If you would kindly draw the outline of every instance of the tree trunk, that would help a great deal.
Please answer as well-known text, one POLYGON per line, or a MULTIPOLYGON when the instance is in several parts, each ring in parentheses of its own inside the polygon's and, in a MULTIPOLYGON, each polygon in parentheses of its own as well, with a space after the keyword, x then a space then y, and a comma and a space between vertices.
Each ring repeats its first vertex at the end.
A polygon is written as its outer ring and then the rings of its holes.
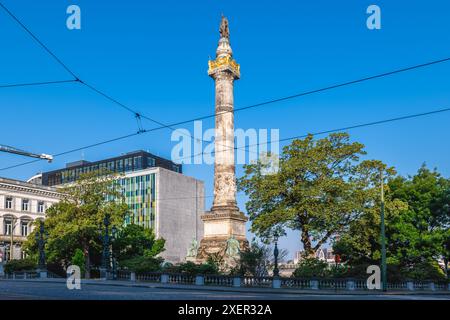
POLYGON ((446 258, 444 258, 444 262, 445 272, 448 280, 449 278, 450 280, 450 276, 448 266, 449 260, 446 258))
POLYGON ((88 279, 90 278, 90 265, 89 250, 89 246, 85 243, 83 243, 83 252, 85 259, 85 278, 88 279))
POLYGON ((314 257, 315 256, 315 252, 312 246, 308 228, 307 227, 307 222, 308 220, 307 215, 307 211, 305 210, 302 214, 298 214, 297 217, 298 221, 298 225, 301 230, 301 241, 303 245, 304 251, 304 256, 308 258, 314 257))
POLYGON ((312 245, 308 231, 304 229, 302 229, 301 234, 301 241, 303 245, 305 257, 306 257, 310 258, 315 256, 315 253, 312 247, 312 245))

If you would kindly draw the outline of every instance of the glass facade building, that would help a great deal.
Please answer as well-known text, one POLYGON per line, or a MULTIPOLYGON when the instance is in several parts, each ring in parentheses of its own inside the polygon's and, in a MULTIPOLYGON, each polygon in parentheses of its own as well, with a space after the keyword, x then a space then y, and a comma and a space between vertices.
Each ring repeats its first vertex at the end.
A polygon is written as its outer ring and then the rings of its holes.
POLYGON ((155 229, 156 203, 156 177, 155 173, 150 173, 148 174, 130 177, 120 178, 119 182, 127 204, 129 208, 129 213, 125 219, 125 224, 134 223, 145 227, 155 229))
POLYGON ((81 174, 93 171, 97 171, 106 169, 112 172, 123 173, 128 173, 154 167, 161 167, 175 172, 182 173, 182 166, 171 161, 154 155, 144 151, 134 151, 121 156, 94 162, 82 161, 67 164, 66 168, 44 173, 42 175, 42 185, 49 186, 55 186, 63 184, 75 182, 79 178, 81 174))
POLYGON ((146 169, 161 167, 179 173, 183 172, 181 165, 173 163, 172 161, 158 157, 150 153, 142 151, 136 151, 117 157, 94 162, 80 161, 72 163, 66 165, 66 168, 44 173, 42 175, 42 185, 55 186, 74 182, 84 173, 106 169, 112 172, 122 173, 123 175, 118 180, 122 193, 129 208, 129 212, 125 219, 125 224, 134 223, 149 228, 155 229, 156 209, 156 173, 146 169))

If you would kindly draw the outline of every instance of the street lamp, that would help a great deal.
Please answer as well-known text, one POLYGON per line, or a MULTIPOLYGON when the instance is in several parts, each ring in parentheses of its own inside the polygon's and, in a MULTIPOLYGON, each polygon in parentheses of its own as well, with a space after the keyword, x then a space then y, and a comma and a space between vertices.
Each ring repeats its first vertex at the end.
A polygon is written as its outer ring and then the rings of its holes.
POLYGON ((103 239, 103 249, 102 260, 101 277, 103 278, 107 278, 107 274, 110 269, 110 265, 109 256, 110 258, 109 251, 109 235, 110 215, 106 214, 103 221, 105 231, 103 239))
POLYGON ((277 277, 279 276, 278 261, 279 250, 278 249, 278 235, 275 235, 275 239, 274 254, 274 262, 273 277, 277 277))
POLYGON ((111 244, 112 263, 112 274, 113 280, 116 280, 117 276, 117 271, 116 260, 114 252, 114 248, 113 246, 117 236, 117 230, 116 226, 113 226, 111 230, 112 232, 112 236, 113 240, 111 244))
POLYGON ((41 271, 45 271, 46 267, 45 254, 44 247, 45 243, 44 242, 44 238, 45 230, 43 221, 39 221, 39 228, 36 232, 35 235, 36 241, 38 245, 39 256, 38 265, 38 269, 41 271))
POLYGON ((387 291, 387 276, 386 253, 386 247, 385 224, 385 211, 384 188, 384 184, 383 171, 381 171, 381 226, 381 260, 382 266, 381 270, 382 274, 382 289, 383 291, 387 291))
MULTIPOLYGON (((14 216, 5 215, 1 215, 0 218, 6 219, 4 218, 10 218, 11 220, 10 237, 10 245, 9 256, 9 260, 14 260, 14 233, 16 225, 16 220, 17 222, 18 218, 14 216)), ((7 235, 5 232, 5 236, 7 235)))

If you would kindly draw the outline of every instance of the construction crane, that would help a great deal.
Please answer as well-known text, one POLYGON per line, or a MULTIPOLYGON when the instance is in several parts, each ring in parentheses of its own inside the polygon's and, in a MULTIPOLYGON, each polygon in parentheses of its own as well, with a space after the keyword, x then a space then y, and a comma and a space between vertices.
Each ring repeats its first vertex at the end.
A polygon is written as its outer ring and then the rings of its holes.
POLYGON ((53 158, 53 156, 45 154, 36 154, 32 153, 22 150, 12 147, 4 145, 0 145, 0 151, 3 152, 15 154, 29 157, 41 159, 46 160, 49 162, 52 162, 53 158))

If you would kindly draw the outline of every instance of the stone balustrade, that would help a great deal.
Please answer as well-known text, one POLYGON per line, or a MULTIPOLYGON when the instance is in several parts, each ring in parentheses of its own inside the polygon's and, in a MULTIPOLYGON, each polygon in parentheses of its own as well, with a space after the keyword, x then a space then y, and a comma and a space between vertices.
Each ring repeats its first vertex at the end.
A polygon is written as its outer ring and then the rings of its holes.
MULTIPOLYGON (((262 277, 219 275, 205 274, 207 275, 195 275, 179 273, 171 273, 153 272, 137 273, 124 270, 119 270, 116 275, 116 281, 149 282, 155 283, 185 285, 231 287, 264 288, 310 290, 345 291, 368 291, 366 280, 362 279, 322 279, 300 278, 274 277, 262 277)), ((450 291, 450 282, 416 281, 409 280, 398 282, 388 283, 387 291, 430 291, 441 292, 450 291)), ((29 279, 44 278, 40 272, 16 272, 11 274, 6 274, 1 278, 6 279, 29 279)), ((57 277, 51 273, 47 273, 47 277, 57 277)))

